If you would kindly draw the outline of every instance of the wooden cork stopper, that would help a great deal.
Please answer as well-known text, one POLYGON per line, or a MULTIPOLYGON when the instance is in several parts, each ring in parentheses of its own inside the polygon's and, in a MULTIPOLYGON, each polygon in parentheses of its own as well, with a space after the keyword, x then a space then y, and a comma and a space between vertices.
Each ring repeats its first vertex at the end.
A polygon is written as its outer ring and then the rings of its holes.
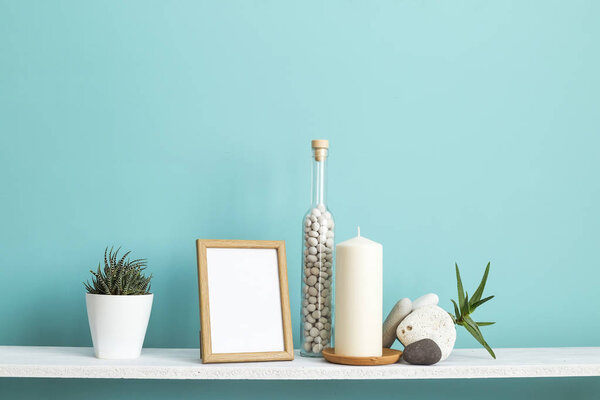
POLYGON ((312 140, 311 144, 314 151, 315 160, 318 161, 323 161, 326 159, 328 152, 329 144, 328 140, 325 140, 322 139, 318 140, 312 140))

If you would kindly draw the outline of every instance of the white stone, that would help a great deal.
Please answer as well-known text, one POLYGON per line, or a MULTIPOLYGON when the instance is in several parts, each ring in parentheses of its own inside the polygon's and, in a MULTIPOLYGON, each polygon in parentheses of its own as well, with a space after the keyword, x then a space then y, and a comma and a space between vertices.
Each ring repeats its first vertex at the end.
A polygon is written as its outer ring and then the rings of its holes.
POLYGON ((312 215, 313 215, 318 218, 319 217, 321 216, 322 212, 317 208, 315 208, 311 210, 312 215))
POLYGON ((382 345, 386 348, 390 348, 396 339, 396 330, 401 321, 412 311, 412 301, 408 298, 403 298, 396 303, 386 318, 383 324, 382 335, 382 345))
POLYGON ((412 302, 412 309, 413 311, 424 306, 431 305, 437 305, 439 301, 439 298, 437 294, 433 293, 429 293, 429 294, 424 295, 416 299, 412 302))
POLYGON ((447 359, 451 352, 454 346, 456 338, 456 331, 454 323, 448 313, 441 308, 435 305, 424 306, 412 312, 402 320, 398 326, 396 331, 398 339, 406 346, 421 339, 429 338, 437 343, 443 355, 440 361, 447 359))

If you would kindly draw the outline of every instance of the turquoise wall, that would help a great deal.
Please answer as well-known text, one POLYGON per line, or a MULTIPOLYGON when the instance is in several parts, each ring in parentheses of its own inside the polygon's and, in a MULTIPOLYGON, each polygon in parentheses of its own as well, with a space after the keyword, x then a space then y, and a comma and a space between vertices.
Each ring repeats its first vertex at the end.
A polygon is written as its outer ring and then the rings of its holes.
MULTIPOLYGON (((100 1, 0 1, 0 345, 91 346, 82 285, 108 245, 121 245, 150 260, 155 301, 145 344, 149 347, 197 347, 199 326, 194 239, 198 238, 285 239, 287 247, 292 310, 299 310, 301 220, 310 198, 310 138, 328 138, 331 143, 329 200, 335 216, 338 240, 353 236, 359 224, 364 235, 384 245, 384 308, 389 309, 399 299, 436 291, 448 311, 455 293, 454 261, 460 264, 468 288, 473 291, 488 260, 493 263, 487 291, 498 296, 475 314, 481 319, 498 321, 483 332, 493 347, 599 346, 600 312, 598 247, 600 144, 600 3, 593 1, 100 1)), ((288 392, 302 397, 312 382, 121 382, 0 379, 0 398, 36 398, 45 393, 60 392, 67 398, 101 398, 111 391, 134 391, 150 398, 209 395, 232 399, 250 393, 262 398, 288 392)), ((600 392, 599 378, 584 379, 373 383, 317 384, 326 394, 359 398, 378 391, 384 397, 405 393, 413 398, 474 398, 487 391, 501 398, 543 394, 550 400, 568 393, 585 398, 600 392)), ((477 347, 476 341, 460 330, 456 347, 477 347)))

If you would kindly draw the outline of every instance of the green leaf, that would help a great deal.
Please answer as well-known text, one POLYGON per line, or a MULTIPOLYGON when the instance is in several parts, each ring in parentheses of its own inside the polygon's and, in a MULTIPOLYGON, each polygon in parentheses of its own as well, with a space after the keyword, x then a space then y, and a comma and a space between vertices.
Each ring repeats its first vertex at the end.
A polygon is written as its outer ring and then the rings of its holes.
POLYGON ((145 259, 141 259, 131 260, 127 258, 130 253, 129 251, 119 258, 118 254, 120 250, 106 247, 104 254, 104 268, 98 263, 97 272, 91 270, 92 277, 91 282, 84 282, 84 286, 89 293, 109 295, 127 295, 144 294, 149 293, 150 283, 152 276, 146 277, 142 273, 147 264, 145 259))
POLYGON ((488 301, 495 297, 496 296, 492 295, 476 302, 477 303, 472 304, 470 308, 472 313, 476 308, 488 301))
POLYGON ((452 302, 454 307, 455 313, 456 318, 460 318, 461 314, 457 305, 455 301, 452 298, 451 302, 452 302))
POLYGON ((448 313, 451 318, 452 319, 454 324, 456 324, 456 320, 454 315, 450 313, 448 313))
POLYGON ((479 326, 487 326, 495 324, 495 322, 477 322, 475 323, 479 326))
POLYGON ((463 316, 464 325, 468 332, 483 346, 494 359, 496 359, 495 354, 491 348, 484 339, 482 334, 477 325, 469 316, 463 316))
POLYGON ((473 295, 471 300, 471 304, 478 302, 481 298, 483 294, 489 272, 490 264, 490 262, 488 262, 483 276, 481 282, 476 290, 473 295))
POLYGON ((462 315, 466 315, 470 314, 469 305, 469 297, 467 292, 466 294, 464 303, 461 307, 461 311, 462 315))
POLYGON ((462 308, 463 310, 464 302, 465 302, 464 291, 462 281, 460 275, 459 269, 457 263, 455 263, 456 275, 457 280, 458 298, 458 302, 461 310, 462 308))

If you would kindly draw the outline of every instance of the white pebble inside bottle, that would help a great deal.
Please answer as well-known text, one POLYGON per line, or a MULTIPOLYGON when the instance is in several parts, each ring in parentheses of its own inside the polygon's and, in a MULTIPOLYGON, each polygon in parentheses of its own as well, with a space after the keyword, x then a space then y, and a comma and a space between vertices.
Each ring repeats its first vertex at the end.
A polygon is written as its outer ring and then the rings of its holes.
POLYGON ((331 292, 333 275, 333 251, 335 243, 334 238, 334 225, 333 217, 322 203, 311 209, 303 221, 304 232, 303 237, 303 283, 302 316, 303 352, 318 356, 324 348, 331 347, 331 334, 332 318, 331 314, 332 302, 331 292))

